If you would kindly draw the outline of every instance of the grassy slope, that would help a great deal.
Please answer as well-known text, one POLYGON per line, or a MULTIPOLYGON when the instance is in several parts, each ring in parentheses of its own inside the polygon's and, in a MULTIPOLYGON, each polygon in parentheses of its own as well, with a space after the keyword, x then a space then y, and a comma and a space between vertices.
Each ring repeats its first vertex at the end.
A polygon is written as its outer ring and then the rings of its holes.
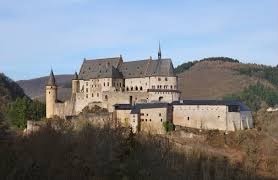
POLYGON ((240 92, 246 87, 250 85, 254 84, 259 81, 262 83, 274 88, 272 84, 265 80, 260 79, 256 77, 252 77, 244 75, 240 75, 237 70, 241 67, 250 66, 254 66, 256 65, 251 65, 239 63, 226 62, 218 61, 203 61, 196 64, 187 70, 179 74, 178 73, 179 81, 179 88, 181 91, 181 97, 184 99, 220 99, 224 96, 228 94, 240 92))

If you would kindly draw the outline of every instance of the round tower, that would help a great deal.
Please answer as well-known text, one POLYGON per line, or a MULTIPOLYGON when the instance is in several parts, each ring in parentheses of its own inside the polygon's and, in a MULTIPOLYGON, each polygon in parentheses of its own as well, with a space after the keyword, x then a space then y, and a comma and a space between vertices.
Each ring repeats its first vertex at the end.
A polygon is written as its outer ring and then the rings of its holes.
POLYGON ((78 94, 79 90, 79 80, 77 72, 76 71, 72 80, 72 97, 75 97, 76 95, 77 92, 78 94))
POLYGON ((53 118, 53 117, 55 114, 55 104, 57 100, 57 88, 55 78, 53 71, 52 69, 50 73, 49 79, 46 85, 46 118, 53 118))

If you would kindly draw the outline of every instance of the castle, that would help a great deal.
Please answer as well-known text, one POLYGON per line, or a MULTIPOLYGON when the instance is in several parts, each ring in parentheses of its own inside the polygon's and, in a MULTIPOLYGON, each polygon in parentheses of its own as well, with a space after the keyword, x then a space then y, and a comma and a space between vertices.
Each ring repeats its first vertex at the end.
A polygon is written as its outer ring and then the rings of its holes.
POLYGON ((125 125, 132 127, 134 132, 141 130, 150 131, 154 131, 158 133, 164 133, 163 124, 166 122, 171 122, 178 126, 184 126, 196 128, 213 129, 217 129, 229 131, 253 127, 253 122, 251 112, 243 103, 231 101, 180 101, 180 92, 178 89, 178 79, 174 72, 173 65, 171 59, 166 58, 162 58, 160 45, 157 59, 150 58, 143 60, 124 62, 122 56, 111 58, 87 60, 85 58, 78 74, 75 72, 72 81, 72 94, 69 100, 62 102, 57 99, 57 87, 54 74, 52 69, 46 87, 46 117, 50 118, 57 116, 64 118, 68 116, 74 116, 79 114, 86 107, 92 107, 96 105, 106 109, 115 115, 116 120, 125 125))

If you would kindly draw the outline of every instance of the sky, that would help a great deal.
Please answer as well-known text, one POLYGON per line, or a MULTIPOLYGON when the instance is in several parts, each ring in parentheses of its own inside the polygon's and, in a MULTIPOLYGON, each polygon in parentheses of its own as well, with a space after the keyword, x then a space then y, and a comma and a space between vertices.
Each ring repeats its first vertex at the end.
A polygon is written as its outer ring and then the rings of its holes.
POLYGON ((272 65, 278 65, 278 0, 151 0, 72 0, 0 0, 0 71, 15 80, 29 79, 48 75, 52 66, 55 74, 72 74, 80 68, 84 58, 90 59, 110 57, 123 56, 124 61, 130 61, 157 57, 158 44, 161 43, 162 57, 171 58, 175 66, 188 61, 201 59, 207 57, 224 56, 238 59, 242 62, 272 65))

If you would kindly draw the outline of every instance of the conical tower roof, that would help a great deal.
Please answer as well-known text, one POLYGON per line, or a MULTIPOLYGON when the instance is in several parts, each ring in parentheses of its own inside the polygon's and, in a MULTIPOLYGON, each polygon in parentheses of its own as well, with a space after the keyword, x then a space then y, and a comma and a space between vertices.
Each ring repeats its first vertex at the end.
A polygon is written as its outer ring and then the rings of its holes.
POLYGON ((73 77, 73 80, 78 80, 78 75, 76 71, 73 77))
POLYGON ((54 74, 52 68, 50 74, 47 84, 49 86, 56 86, 56 82, 54 74))
POLYGON ((158 56, 159 61, 160 60, 162 56, 161 51, 160 41, 159 43, 158 56))

